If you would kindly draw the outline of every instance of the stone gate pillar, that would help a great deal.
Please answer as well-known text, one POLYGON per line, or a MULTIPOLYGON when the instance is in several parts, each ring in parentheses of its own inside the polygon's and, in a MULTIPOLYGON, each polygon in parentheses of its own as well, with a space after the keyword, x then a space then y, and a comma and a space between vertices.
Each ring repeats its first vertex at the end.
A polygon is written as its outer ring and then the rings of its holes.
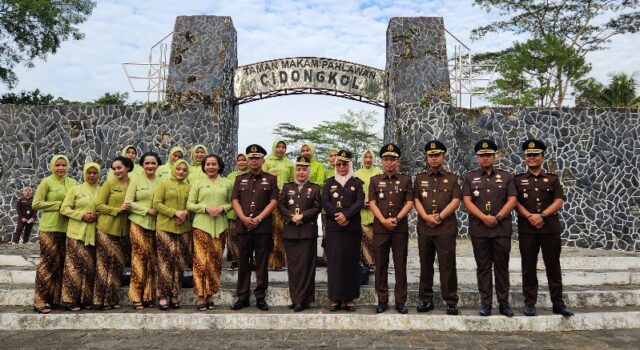
POLYGON ((388 81, 388 101, 385 115, 384 142, 393 142, 399 145, 403 151, 401 172, 412 175, 424 168, 423 148, 425 143, 434 137, 440 137, 447 123, 451 100, 446 48, 444 23, 442 17, 392 17, 387 28, 386 70, 388 81))
MULTIPOLYGON (((209 151, 220 154, 227 165, 227 169, 233 169, 237 152, 238 118, 238 108, 233 97, 233 74, 237 66, 237 33, 229 16, 180 16, 176 18, 171 48, 166 100, 172 107, 182 113, 206 113, 212 125, 207 126, 211 131, 211 127, 218 132, 198 133, 202 126, 193 125, 194 140, 207 145, 209 151)), ((189 151, 191 145, 181 145, 188 147, 189 151)))

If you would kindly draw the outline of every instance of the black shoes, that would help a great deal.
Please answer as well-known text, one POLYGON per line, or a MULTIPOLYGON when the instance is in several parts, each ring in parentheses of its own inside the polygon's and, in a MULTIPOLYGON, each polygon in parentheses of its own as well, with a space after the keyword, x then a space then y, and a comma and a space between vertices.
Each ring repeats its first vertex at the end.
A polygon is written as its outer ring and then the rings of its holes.
POLYGON ((569 317, 574 316, 574 313, 569 310, 564 306, 554 306, 553 309, 553 313, 562 315, 564 317, 569 317))
POLYGON ((379 302, 377 307, 376 309, 376 313, 382 313, 388 310, 388 303, 386 302, 379 302))
POLYGON ((459 313, 459 311, 457 305, 451 304, 447 304, 447 306, 446 313, 449 315, 458 315, 459 313))
POLYGON ((294 305, 293 310, 295 312, 299 312, 310 308, 309 304, 299 303, 298 303, 294 305))
POLYGON ((435 308, 433 303, 432 301, 426 302, 428 303, 423 302, 417 306, 416 310, 419 312, 428 312, 434 309, 435 308))
POLYGON ((491 314, 492 306, 489 304, 482 304, 480 309, 479 314, 481 316, 490 316, 491 314))
POLYGON ((262 298, 256 300, 256 306, 259 310, 264 311, 268 311, 269 309, 269 307, 264 298, 262 298))
POLYGON ((525 305, 523 312, 525 316, 536 316, 536 310, 534 305, 525 305))
POLYGON ((250 304, 249 300, 242 300, 238 299, 231 307, 230 309, 234 311, 240 310, 249 306, 250 306, 250 304))
POLYGON ((408 309, 405 304, 406 303, 396 303, 395 308, 398 312, 398 313, 402 314, 406 314, 408 313, 408 309))
POLYGON ((507 303, 500 303, 499 308, 499 313, 507 317, 513 317, 514 315, 514 314, 509 304, 507 303))

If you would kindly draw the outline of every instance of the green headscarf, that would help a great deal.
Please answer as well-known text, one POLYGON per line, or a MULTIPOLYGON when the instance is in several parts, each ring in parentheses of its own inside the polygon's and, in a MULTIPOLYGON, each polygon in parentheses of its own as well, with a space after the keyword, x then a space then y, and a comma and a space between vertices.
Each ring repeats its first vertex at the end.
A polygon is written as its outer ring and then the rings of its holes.
POLYGON ((175 163, 171 165, 172 169, 171 174, 171 180, 181 183, 180 182, 186 181, 188 176, 189 165, 186 160, 182 159, 180 159, 175 162, 175 163), (185 164, 185 165, 187 168, 187 175, 184 179, 180 180, 178 180, 176 176, 176 172, 177 168, 180 164, 185 164))
POLYGON ((67 156, 61 154, 57 154, 52 157, 49 163, 49 169, 52 173, 53 176, 58 180, 62 180, 68 175, 66 174, 61 177, 55 174, 54 166, 55 166, 56 161, 60 159, 64 159, 66 161, 67 165, 67 174, 70 164, 70 162, 67 156))
POLYGON ((171 148, 169 152, 168 151, 167 164, 173 165, 172 161, 171 163, 171 158, 173 154, 179 151, 180 152, 183 154, 183 158, 184 158, 185 152, 183 148, 179 146, 174 146, 176 147, 171 148))
POLYGON ((200 162, 196 160, 196 156, 195 154, 196 150, 200 148, 204 150, 205 156, 208 155, 208 151, 204 144, 197 144, 193 146, 191 152, 190 165, 193 166, 201 166, 201 162, 200 162))

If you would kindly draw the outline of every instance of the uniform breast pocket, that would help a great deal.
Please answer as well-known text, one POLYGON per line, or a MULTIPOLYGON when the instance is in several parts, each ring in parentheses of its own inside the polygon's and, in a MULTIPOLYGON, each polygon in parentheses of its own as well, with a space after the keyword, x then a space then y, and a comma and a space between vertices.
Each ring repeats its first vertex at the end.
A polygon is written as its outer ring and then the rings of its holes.
POLYGON ((264 191, 270 191, 272 187, 269 185, 262 185, 261 188, 264 191))

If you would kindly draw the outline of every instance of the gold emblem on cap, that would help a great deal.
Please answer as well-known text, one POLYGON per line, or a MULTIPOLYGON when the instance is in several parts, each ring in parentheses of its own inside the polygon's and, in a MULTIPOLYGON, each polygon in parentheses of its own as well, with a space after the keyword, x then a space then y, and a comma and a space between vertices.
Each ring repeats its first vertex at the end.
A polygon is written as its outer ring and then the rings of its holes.
POLYGON ((528 146, 530 148, 535 148, 535 144, 533 141, 529 143, 528 146))
POLYGON ((488 148, 489 146, 487 142, 483 142, 482 147, 483 148, 488 148))
POLYGON ((346 152, 343 151, 340 156, 342 157, 346 157, 346 155, 347 157, 346 152))
POLYGON ((430 146, 431 149, 435 149, 436 147, 436 146, 435 142, 432 142, 430 146))
POLYGON ((257 152, 257 147, 256 146, 252 146, 251 148, 251 152, 257 152))
POLYGON ((387 148, 388 151, 393 151, 394 149, 393 145, 391 144, 389 144, 387 148))

